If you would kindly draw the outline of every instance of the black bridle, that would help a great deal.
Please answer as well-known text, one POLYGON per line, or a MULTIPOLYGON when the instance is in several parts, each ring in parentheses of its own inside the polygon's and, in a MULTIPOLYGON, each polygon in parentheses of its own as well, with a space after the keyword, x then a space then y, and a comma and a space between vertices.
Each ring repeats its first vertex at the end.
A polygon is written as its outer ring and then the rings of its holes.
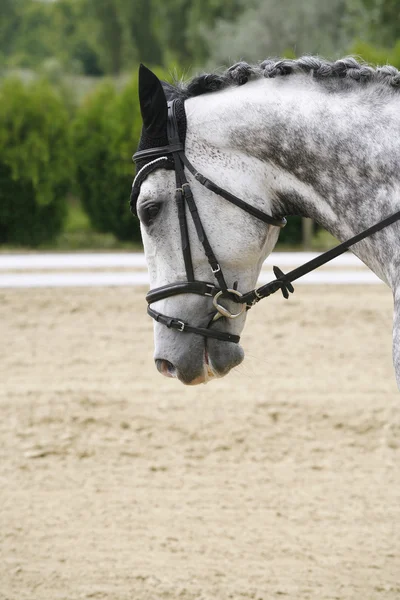
POLYGON ((207 337, 238 343, 240 336, 209 328, 219 317, 234 318, 239 317, 248 304, 242 302, 242 295, 236 288, 236 284, 228 288, 223 272, 210 244, 200 218, 190 185, 185 174, 185 167, 192 173, 196 180, 209 189, 267 224, 283 227, 286 223, 286 219, 273 217, 257 209, 246 202, 224 190, 198 172, 185 155, 183 145, 179 137, 177 116, 176 112, 177 100, 168 103, 168 122, 167 126, 168 146, 156 147, 136 152, 133 157, 134 161, 150 160, 139 171, 134 181, 131 199, 131 208, 138 196, 141 184, 147 176, 157 168, 163 168, 171 155, 176 179, 176 201, 181 237, 181 242, 187 281, 170 284, 151 290, 146 297, 148 304, 148 314, 158 322, 170 328, 185 332, 195 333, 207 337), (212 315, 207 327, 195 327, 178 319, 169 317, 154 310, 150 305, 155 302, 181 293, 192 293, 212 298, 216 311, 212 315), (195 280, 191 254, 186 214, 186 206, 189 211, 195 227, 198 238, 202 245, 217 284, 195 280), (240 310, 236 313, 232 313, 226 308, 218 303, 219 298, 223 296, 240 304, 240 310))
POLYGON ((267 224, 283 228, 286 224, 286 219, 268 215, 220 187, 197 171, 185 155, 184 146, 179 136, 177 113, 178 99, 168 103, 168 120, 167 125, 168 145, 137 151, 132 158, 136 162, 146 161, 138 172, 133 183, 130 206, 133 213, 143 182, 150 173, 159 168, 173 168, 176 176, 176 201, 181 237, 181 242, 187 281, 170 284, 149 291, 146 297, 148 304, 147 312, 153 319, 169 328, 183 332, 194 333, 202 336, 235 343, 239 342, 240 336, 209 328, 219 318, 236 318, 260 300, 279 290, 286 299, 294 290, 292 282, 345 252, 356 243, 400 219, 400 211, 397 212, 332 249, 288 273, 284 274, 278 267, 273 267, 276 279, 258 288, 243 294, 236 289, 237 281, 229 288, 223 273, 209 242, 200 219, 193 195, 185 174, 185 166, 198 182, 251 215, 267 224), (183 293, 192 293, 212 298, 216 310, 212 315, 207 327, 196 327, 178 319, 161 314, 150 307, 152 303, 183 293), (189 235, 186 217, 186 205, 191 215, 198 238, 202 245, 217 284, 195 280, 190 247, 189 235), (222 297, 232 300, 241 307, 236 313, 232 313, 217 301, 222 297))

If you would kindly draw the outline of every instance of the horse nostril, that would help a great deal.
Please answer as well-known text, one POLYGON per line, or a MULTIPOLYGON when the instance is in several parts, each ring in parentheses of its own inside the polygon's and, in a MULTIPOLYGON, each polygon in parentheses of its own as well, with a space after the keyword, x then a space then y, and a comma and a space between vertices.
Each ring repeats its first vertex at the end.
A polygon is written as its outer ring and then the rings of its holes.
POLYGON ((166 360, 160 359, 156 359, 155 361, 158 371, 163 375, 167 377, 173 378, 177 377, 177 373, 176 369, 173 364, 166 360))

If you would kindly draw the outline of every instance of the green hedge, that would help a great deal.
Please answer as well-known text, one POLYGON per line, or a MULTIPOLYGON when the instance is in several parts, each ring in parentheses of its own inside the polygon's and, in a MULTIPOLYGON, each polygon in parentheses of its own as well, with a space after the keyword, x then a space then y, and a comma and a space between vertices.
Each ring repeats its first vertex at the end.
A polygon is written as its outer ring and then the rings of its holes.
POLYGON ((62 99, 58 95, 46 82, 40 81, 25 86, 19 79, 5 79, 0 86, 0 243, 34 246, 54 239, 62 229, 66 213, 65 199, 73 174, 68 130, 69 118, 62 99))
POLYGON ((129 196, 134 173, 134 169, 131 157, 137 145, 141 127, 140 112, 137 97, 136 77, 119 95, 111 83, 102 84, 83 104, 79 110, 73 128, 73 136, 77 169, 77 178, 78 190, 82 203, 90 218, 93 227, 100 232, 111 232, 120 240, 140 240, 139 224, 129 211, 129 196))

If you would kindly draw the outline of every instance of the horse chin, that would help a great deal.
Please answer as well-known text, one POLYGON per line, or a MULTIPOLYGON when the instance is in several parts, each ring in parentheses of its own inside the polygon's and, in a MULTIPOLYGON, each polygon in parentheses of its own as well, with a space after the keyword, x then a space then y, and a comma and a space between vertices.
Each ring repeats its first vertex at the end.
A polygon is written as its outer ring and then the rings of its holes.
POLYGON ((231 370, 242 362, 244 358, 244 351, 240 345, 227 342, 220 342, 217 340, 209 338, 206 343, 205 354, 207 361, 208 371, 213 375, 209 379, 225 377, 231 370))
POLYGON ((244 358, 244 352, 240 346, 236 345, 234 356, 222 348, 218 347, 218 351, 210 353, 206 342, 205 346, 203 364, 203 372, 198 376, 189 382, 183 380, 177 375, 178 378, 186 385, 194 386, 192 385, 206 384, 215 379, 221 378, 228 374, 231 370, 242 362, 244 358), (229 360, 227 363, 226 359, 229 355, 229 360))

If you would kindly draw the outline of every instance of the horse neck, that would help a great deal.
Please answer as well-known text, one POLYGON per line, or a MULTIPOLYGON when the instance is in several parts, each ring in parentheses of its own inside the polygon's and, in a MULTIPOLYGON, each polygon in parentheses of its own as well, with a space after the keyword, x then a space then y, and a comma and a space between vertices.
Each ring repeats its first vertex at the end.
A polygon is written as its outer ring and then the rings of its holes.
MULTIPOLYGON (((223 102, 207 108, 210 113, 220 110, 220 129, 233 147, 264 165, 265 186, 271 199, 271 209, 275 214, 298 215, 312 218, 342 242, 400 209, 400 128, 399 97, 388 88, 374 84, 364 86, 356 83, 351 90, 328 93, 327 88, 310 78, 299 75, 280 79, 258 81, 224 92, 228 106, 221 110, 223 102)), ((400 258, 399 248, 400 225, 397 223, 359 244, 353 251, 385 281, 394 285, 397 274, 394 266, 400 258)))

